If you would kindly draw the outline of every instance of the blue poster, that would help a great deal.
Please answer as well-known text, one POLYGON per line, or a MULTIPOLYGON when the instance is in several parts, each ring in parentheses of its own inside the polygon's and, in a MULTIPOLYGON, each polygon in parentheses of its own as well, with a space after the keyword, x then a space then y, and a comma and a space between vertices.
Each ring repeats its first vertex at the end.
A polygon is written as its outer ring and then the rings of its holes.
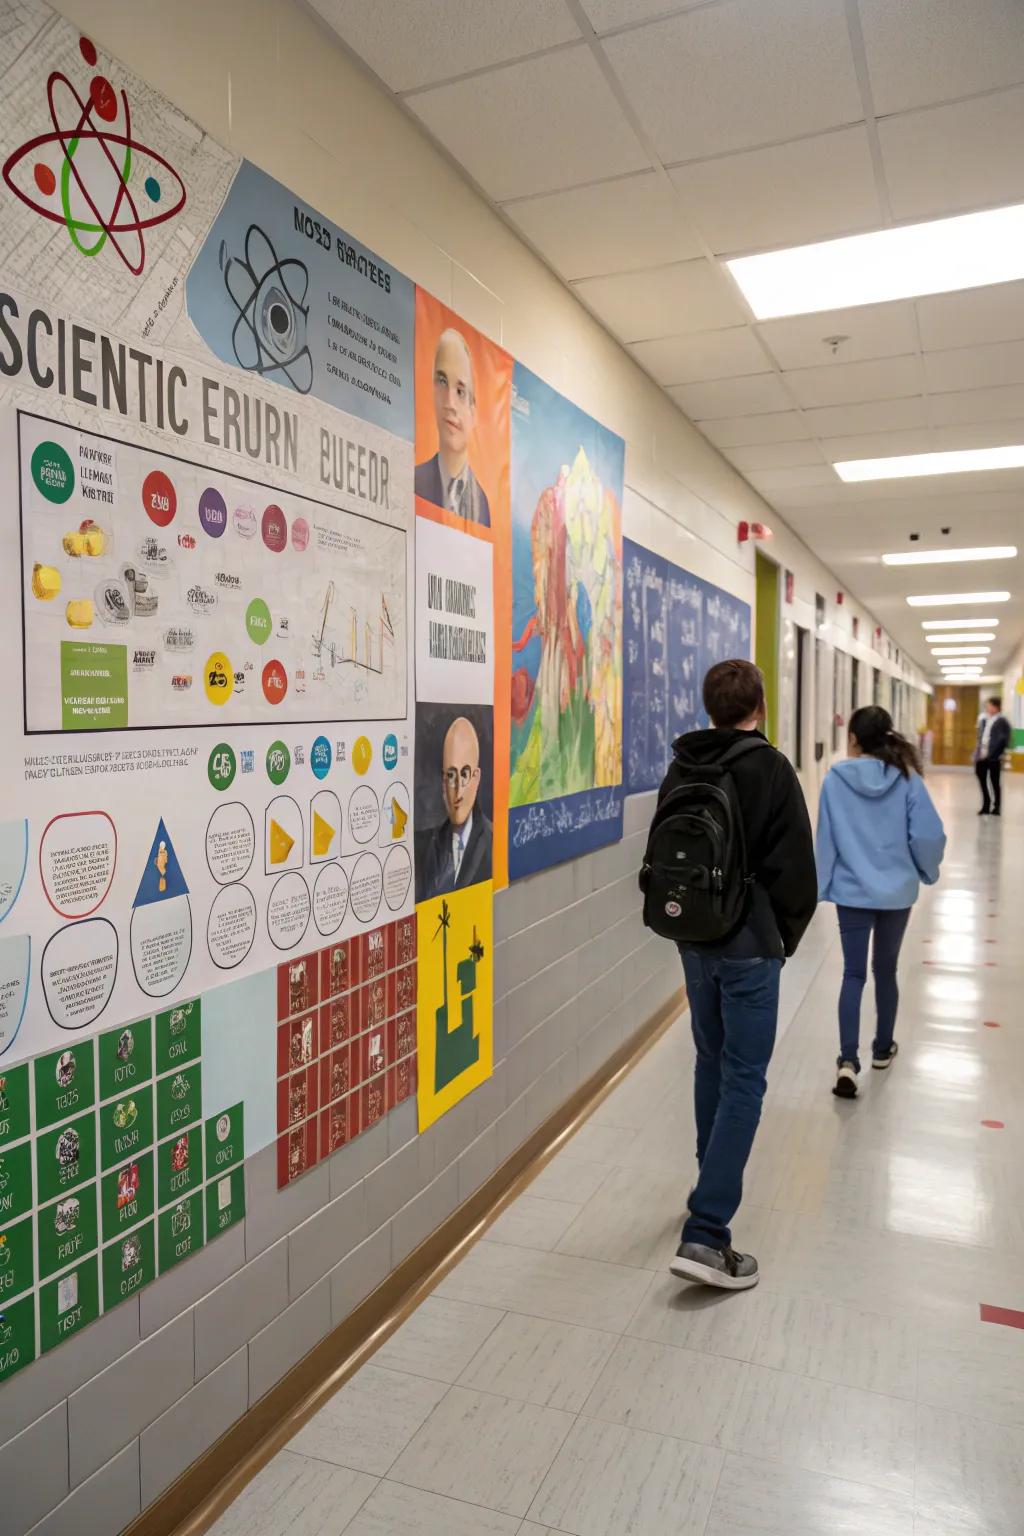
POLYGON ((303 395, 309 395, 412 441, 414 429, 413 378, 414 284, 253 164, 243 162, 187 278, 187 312, 203 339, 220 361, 303 395))
POLYGON ((750 658, 751 614, 749 605, 629 540, 624 540, 624 709, 623 748, 625 793, 639 793, 659 787, 668 766, 674 739, 685 732, 708 726, 700 697, 704 674, 715 662, 733 657, 750 658))
POLYGON ((515 364, 511 423, 512 649, 509 809, 509 875, 514 879, 618 840, 622 834, 622 568, 621 511, 624 475, 624 442, 531 373, 515 364))

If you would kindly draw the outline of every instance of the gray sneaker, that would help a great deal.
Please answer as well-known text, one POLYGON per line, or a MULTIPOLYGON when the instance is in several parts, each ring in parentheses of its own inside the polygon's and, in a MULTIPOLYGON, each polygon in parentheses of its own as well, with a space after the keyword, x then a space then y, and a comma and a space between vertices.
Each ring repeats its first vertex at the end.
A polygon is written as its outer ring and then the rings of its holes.
POLYGON ((735 1252, 732 1248, 716 1249, 699 1244, 683 1242, 670 1265, 671 1272, 677 1277, 718 1288, 735 1291, 748 1289, 757 1285, 759 1278, 758 1263, 753 1257, 735 1252))

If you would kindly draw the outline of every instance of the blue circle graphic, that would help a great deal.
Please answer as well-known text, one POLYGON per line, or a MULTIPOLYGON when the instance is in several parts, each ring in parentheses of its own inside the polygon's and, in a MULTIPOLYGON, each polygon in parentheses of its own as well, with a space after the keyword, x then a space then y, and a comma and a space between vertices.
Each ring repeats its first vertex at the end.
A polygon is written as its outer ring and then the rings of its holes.
POLYGON ((395 733, 389 733, 385 738, 382 745, 382 760, 385 768, 390 771, 396 768, 398 761, 398 742, 395 733))
POLYGON ((329 773, 332 762, 332 748, 330 742, 325 736, 321 735, 313 743, 310 754, 310 766, 315 777, 319 780, 323 780, 329 773))

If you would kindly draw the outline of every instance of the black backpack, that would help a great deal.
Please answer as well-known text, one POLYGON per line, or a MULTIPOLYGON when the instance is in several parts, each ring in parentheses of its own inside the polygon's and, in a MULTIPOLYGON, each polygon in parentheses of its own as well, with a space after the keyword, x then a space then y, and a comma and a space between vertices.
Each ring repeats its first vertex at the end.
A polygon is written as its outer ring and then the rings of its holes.
POLYGON ((730 746, 717 762, 693 767, 676 762, 676 770, 683 780, 663 798, 653 817, 639 881, 644 897, 643 922, 655 933, 674 942, 712 943, 727 937, 744 919, 753 878, 748 872, 742 816, 730 767, 741 755, 770 745, 764 738, 753 736, 730 746))

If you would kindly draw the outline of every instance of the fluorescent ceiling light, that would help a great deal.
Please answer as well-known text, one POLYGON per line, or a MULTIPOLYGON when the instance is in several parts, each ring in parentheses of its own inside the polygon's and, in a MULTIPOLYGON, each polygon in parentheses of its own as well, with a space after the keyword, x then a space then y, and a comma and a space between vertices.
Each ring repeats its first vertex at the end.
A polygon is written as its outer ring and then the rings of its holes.
POLYGON ((933 647, 944 645, 973 644, 980 642, 992 642, 997 638, 994 632, 968 630, 962 633, 954 633, 946 632, 931 635, 926 637, 933 647))
POLYGON ((935 452, 879 458, 834 462, 833 467, 841 480, 848 483, 889 479, 896 479, 1019 468, 1024 466, 1024 444, 998 447, 935 452))
POLYGON ((943 676, 947 679, 955 679, 980 678, 982 674, 982 668, 968 669, 947 670, 943 672, 943 676))
POLYGON ((937 619, 922 621, 922 628, 926 630, 969 629, 983 629, 998 626, 1000 620, 995 617, 990 618, 967 618, 937 619))
POLYGON ((984 657, 990 654, 990 646, 964 646, 962 647, 942 647, 933 649, 932 654, 935 658, 970 657, 984 657))
POLYGON ((995 591, 993 592, 976 592, 933 594, 907 597, 906 602, 912 607, 948 606, 959 605, 980 605, 1006 602, 1010 600, 1010 593, 1006 591, 995 591))
POLYGON ((852 307, 1013 281, 1024 277, 1024 205, 1019 205, 888 229, 730 260, 726 263, 758 320, 852 307))
POLYGON ((1016 558, 1018 552, 1016 546, 994 546, 970 548, 945 548, 933 550, 888 553, 881 555, 882 563, 888 566, 906 566, 1008 559, 1016 558))

